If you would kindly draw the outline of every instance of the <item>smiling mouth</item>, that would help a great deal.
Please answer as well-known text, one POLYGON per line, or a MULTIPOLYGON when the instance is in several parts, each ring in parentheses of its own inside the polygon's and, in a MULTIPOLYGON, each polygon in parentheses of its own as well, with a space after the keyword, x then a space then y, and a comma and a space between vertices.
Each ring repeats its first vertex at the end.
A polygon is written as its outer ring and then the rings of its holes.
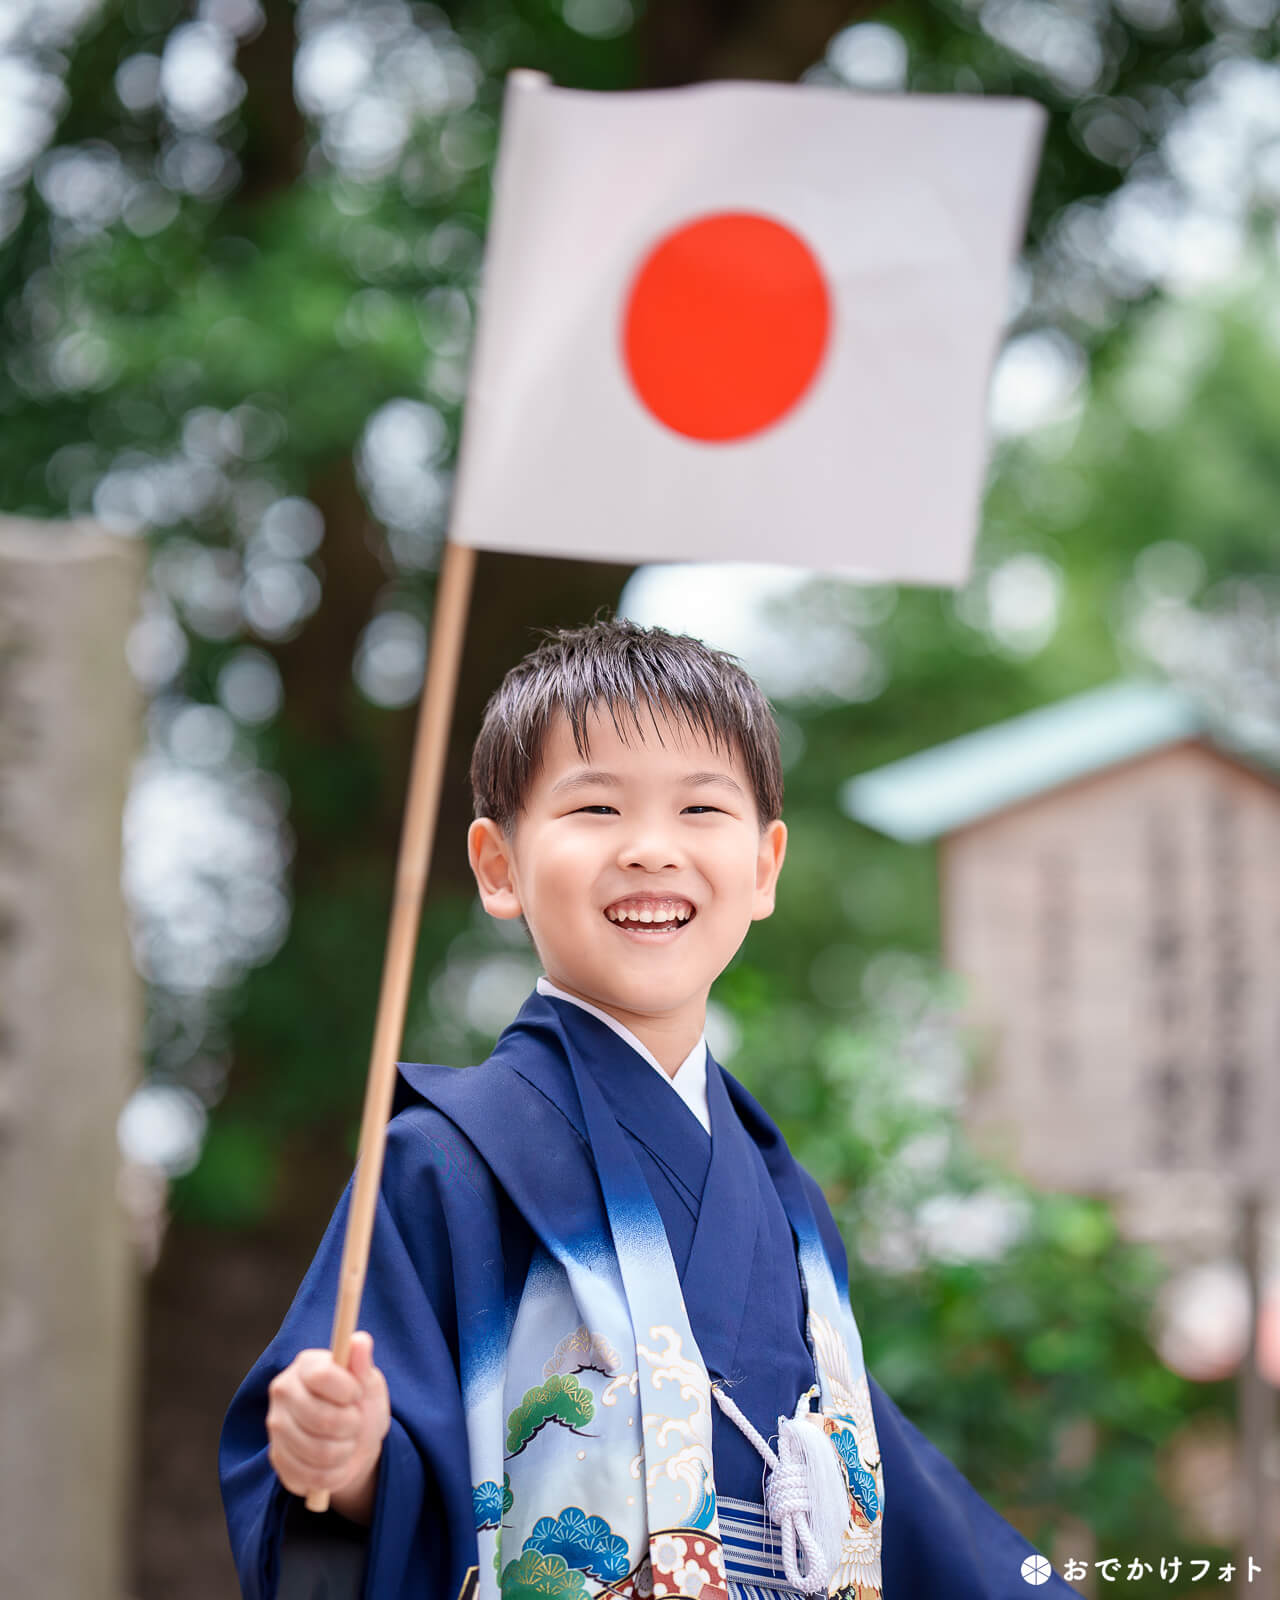
POLYGON ((656 899, 618 902, 604 909, 603 916, 626 937, 647 942, 675 939, 696 915, 696 908, 688 901, 679 897, 670 899, 656 899))

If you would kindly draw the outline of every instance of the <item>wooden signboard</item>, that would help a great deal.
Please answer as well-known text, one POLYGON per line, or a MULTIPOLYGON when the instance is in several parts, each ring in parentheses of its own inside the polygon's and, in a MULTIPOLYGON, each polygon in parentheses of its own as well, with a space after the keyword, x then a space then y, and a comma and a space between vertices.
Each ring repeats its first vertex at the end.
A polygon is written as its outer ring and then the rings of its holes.
POLYGON ((1280 989, 1280 785, 1190 739, 1055 789, 950 833, 942 843, 944 941, 948 965, 970 981, 974 1019, 991 1030, 969 1109, 975 1139, 1038 1185, 1077 1192, 1115 1193, 1143 1176, 1163 1175, 1254 1194, 1280 1186, 1280 989))

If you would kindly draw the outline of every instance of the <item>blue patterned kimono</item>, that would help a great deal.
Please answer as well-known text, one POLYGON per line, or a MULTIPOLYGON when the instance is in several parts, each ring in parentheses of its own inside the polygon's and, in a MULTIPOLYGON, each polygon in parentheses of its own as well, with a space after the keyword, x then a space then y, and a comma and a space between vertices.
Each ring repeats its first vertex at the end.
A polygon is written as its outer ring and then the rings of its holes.
MULTIPOLYGON (((819 1408, 806 1418, 830 1438, 848 1477, 849 1520, 831 1594, 845 1600, 946 1596, 951 1600, 1022 1600, 1029 1543, 1001 1518, 864 1373, 841 1239, 821 1193, 758 1104, 707 1055, 711 1136, 654 1068, 601 1020, 565 1001, 535 992, 482 1065, 464 1071, 402 1063, 360 1316, 389 1387, 393 1414, 380 1465, 362 1592, 375 1600, 675 1600, 749 1600, 754 1588, 788 1592, 778 1560, 760 1551, 763 1460, 710 1396, 720 1386, 767 1440, 812 1385, 819 1408)), ((234 1396, 221 1436, 220 1473, 231 1541, 245 1600, 273 1600, 289 1547, 286 1526, 303 1514, 267 1462, 267 1384, 301 1349, 328 1345, 351 1186, 347 1188, 281 1329, 234 1396)), ((1042 1585, 1047 1600, 1076 1592, 1055 1575, 1042 1585)))

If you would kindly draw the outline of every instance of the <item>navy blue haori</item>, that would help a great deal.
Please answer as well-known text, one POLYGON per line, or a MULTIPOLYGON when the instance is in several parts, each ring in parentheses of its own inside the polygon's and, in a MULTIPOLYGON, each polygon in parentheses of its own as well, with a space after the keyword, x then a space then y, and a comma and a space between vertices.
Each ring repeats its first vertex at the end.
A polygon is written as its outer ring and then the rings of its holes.
MULTIPOLYGON (((823 1196, 756 1101, 708 1055, 710 1132, 648 1060, 597 1017, 560 998, 534 992, 484 1063, 467 1069, 401 1064, 359 1325, 371 1332, 393 1413, 382 1454, 360 1593, 375 1600, 735 1600, 798 1595, 776 1557, 777 1531, 764 1511, 763 1456, 715 1400, 727 1396, 765 1441, 779 1439, 780 1418, 800 1417, 828 1440, 836 1462, 805 1432, 847 1517, 827 1592, 844 1600, 1024 1600, 1023 1562, 1034 1549, 911 1424, 865 1371, 842 1241, 823 1196)), ((346 1189, 279 1332, 234 1395, 221 1436, 219 1476, 244 1600, 274 1600, 298 1540, 343 1519, 313 1517, 281 1486, 267 1458, 267 1384, 304 1348, 328 1346, 351 1186, 346 1189)), ((1055 1574, 1039 1586, 1045 1600, 1077 1592, 1055 1574)))

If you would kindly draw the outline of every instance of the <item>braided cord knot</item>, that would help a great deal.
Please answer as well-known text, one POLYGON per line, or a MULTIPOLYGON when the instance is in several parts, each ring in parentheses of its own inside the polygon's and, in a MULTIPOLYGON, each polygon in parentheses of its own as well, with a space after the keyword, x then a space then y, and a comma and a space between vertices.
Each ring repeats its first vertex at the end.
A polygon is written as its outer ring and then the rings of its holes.
POLYGON ((826 1594, 837 1566, 849 1509, 844 1470, 824 1434, 802 1419, 819 1388, 815 1385, 801 1395, 792 1418, 779 1416, 778 1452, 774 1452, 733 1400, 717 1385, 711 1386, 717 1402, 771 1468, 765 1490, 766 1510, 781 1534, 783 1564, 788 1580, 804 1594, 826 1594))

